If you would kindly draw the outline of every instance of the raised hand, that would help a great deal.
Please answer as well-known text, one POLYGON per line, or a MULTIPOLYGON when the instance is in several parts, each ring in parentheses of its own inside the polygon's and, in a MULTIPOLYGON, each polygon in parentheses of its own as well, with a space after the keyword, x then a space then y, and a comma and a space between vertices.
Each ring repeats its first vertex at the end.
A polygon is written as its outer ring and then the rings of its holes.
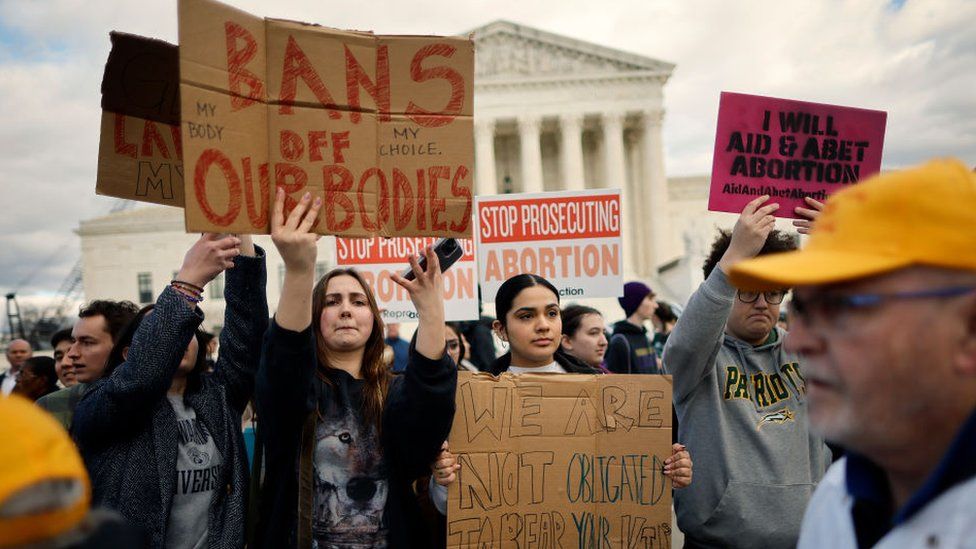
POLYGON ((664 474, 672 479, 673 488, 684 488, 691 484, 693 475, 692 470, 692 461, 689 453, 683 444, 675 443, 672 447, 672 455, 664 461, 664 474))
POLYGON ((288 330, 299 331, 304 330, 311 322, 311 297, 317 248, 318 235, 311 232, 321 206, 321 198, 316 198, 313 202, 309 193, 305 194, 286 219, 283 213, 284 191, 278 188, 271 223, 272 239, 282 258, 286 268, 275 319, 277 325, 288 330))
POLYGON ((319 235, 310 232, 321 207, 321 197, 316 197, 313 203, 310 193, 306 193, 286 218, 283 213, 284 203, 284 190, 279 187, 277 191, 271 223, 271 233, 272 239, 281 256, 288 271, 314 271, 319 235))
POLYGON ((223 235, 212 233, 204 233, 186 253, 181 268, 175 278, 202 288, 224 270, 234 266, 233 258, 240 254, 241 239, 233 235, 223 235))
POLYGON ((800 234, 809 234, 813 226, 814 222, 818 219, 822 212, 825 204, 810 197, 805 197, 805 202, 811 208, 796 207, 794 211, 798 215, 802 216, 804 219, 796 219, 792 222, 794 226, 800 234))
POLYGON ((415 280, 407 280, 399 273, 394 273, 391 278, 399 285, 407 290, 417 311, 419 323, 416 348, 418 352, 430 359, 437 359, 443 356, 445 346, 444 327, 444 282, 438 258, 431 245, 423 251, 426 258, 426 271, 422 270, 416 257, 410 256, 408 262, 415 275, 415 280))
POLYGON ((755 257, 763 247, 768 236, 775 227, 775 218, 772 214, 779 209, 779 204, 775 203, 763 205, 770 198, 767 194, 749 202, 744 208, 733 229, 731 240, 728 248, 719 263, 719 267, 723 272, 728 273, 731 266, 738 261, 755 257))

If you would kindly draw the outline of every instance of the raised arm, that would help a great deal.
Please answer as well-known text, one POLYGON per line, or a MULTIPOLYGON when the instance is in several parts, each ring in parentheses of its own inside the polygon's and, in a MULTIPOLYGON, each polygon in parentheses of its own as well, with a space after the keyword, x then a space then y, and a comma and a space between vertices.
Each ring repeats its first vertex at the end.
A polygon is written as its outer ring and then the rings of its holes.
POLYGON ((283 214, 284 192, 280 188, 277 193, 272 218, 272 239, 285 264, 285 273, 278 310, 264 337, 255 391, 257 411, 267 424, 276 426, 274 433, 283 435, 285 441, 291 435, 283 432, 298 425, 305 410, 307 391, 311 383, 316 361, 311 324, 311 296, 314 280, 314 267, 317 250, 318 235, 310 232, 320 209, 320 200, 311 201, 309 192, 305 194, 286 219, 283 214))
POLYGON ((310 232, 321 206, 321 198, 317 197, 312 204, 310 193, 306 193, 286 219, 283 212, 284 198, 284 189, 278 188, 272 219, 272 239, 281 256, 285 266, 285 274, 275 320, 278 326, 296 332, 301 332, 311 324, 311 297, 314 280, 318 235, 310 232))
POLYGON ((415 280, 408 281, 398 274, 393 275, 394 280, 408 291, 417 310, 419 322, 416 343, 410 350, 410 361, 404 375, 394 380, 384 413, 384 433, 393 456, 394 473, 412 480, 426 473, 448 435, 453 421, 457 370, 449 356, 445 353, 443 279, 438 259, 432 248, 425 249, 427 271, 422 271, 416 259, 410 258, 410 266, 417 275, 415 280))
POLYGON ((234 267, 226 271, 224 327, 220 335, 220 351, 215 368, 215 378, 225 386, 230 404, 237 413, 241 413, 253 393, 255 376, 261 354, 261 339, 268 327, 268 311, 266 291, 266 272, 264 251, 254 247, 250 235, 241 235, 241 254, 234 261, 234 267))
MULTIPOLYGON (((152 312, 145 317, 134 335, 131 345, 127 349, 125 362, 117 366, 107 378, 95 383, 76 408, 72 429, 77 441, 82 444, 123 436, 131 429, 141 424, 165 395, 190 341, 204 316, 188 296, 169 286, 160 295, 152 312)), ((205 233, 188 251, 177 279, 202 288, 222 271, 233 264, 233 258, 239 254, 240 238, 205 233)))
POLYGON ((431 245, 424 250, 426 259, 427 271, 422 270, 416 258, 411 256, 408 260, 411 268, 416 275, 414 280, 406 280, 398 273, 394 273, 392 277, 395 282, 407 290, 417 311, 419 322, 416 346, 417 351, 427 358, 436 360, 445 354, 444 290, 443 275, 440 269, 439 260, 431 245))
POLYGON ((746 204, 733 230, 730 244, 717 266, 691 297, 686 308, 676 324, 665 346, 663 362, 665 372, 673 375, 674 387, 674 398, 677 403, 684 400, 709 372, 722 343, 726 324, 733 305, 736 290, 730 284, 725 274, 735 262, 757 256, 775 225, 775 219, 771 214, 779 208, 778 203, 763 205, 770 197, 762 196, 746 204))

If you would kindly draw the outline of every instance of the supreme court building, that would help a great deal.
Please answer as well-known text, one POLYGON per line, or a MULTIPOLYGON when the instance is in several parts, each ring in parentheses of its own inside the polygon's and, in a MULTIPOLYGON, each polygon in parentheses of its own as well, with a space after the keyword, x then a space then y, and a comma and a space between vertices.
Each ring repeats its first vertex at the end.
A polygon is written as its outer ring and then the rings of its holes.
MULTIPOLYGON (((662 298, 683 304, 701 279, 701 263, 718 226, 731 228, 735 215, 707 212, 708 176, 666 178, 662 129, 665 113, 664 87, 676 66, 666 62, 589 43, 504 21, 497 21, 473 30, 476 50, 475 101, 475 193, 480 195, 594 188, 622 188, 623 197, 624 280, 640 279, 649 283, 662 298)), ((154 300, 180 267, 184 253, 197 237, 185 233, 182 210, 160 206, 145 206, 81 222, 78 232, 81 239, 85 298, 129 299, 143 304, 154 300)), ((276 308, 284 267, 268 237, 254 238, 268 252, 268 297, 272 312, 276 308)), ((222 286, 218 278, 202 303, 209 329, 222 322, 222 286)), ((333 238, 320 239, 319 275, 335 265, 333 238)), ((613 298, 586 303, 602 310, 609 323, 622 314, 613 298)))

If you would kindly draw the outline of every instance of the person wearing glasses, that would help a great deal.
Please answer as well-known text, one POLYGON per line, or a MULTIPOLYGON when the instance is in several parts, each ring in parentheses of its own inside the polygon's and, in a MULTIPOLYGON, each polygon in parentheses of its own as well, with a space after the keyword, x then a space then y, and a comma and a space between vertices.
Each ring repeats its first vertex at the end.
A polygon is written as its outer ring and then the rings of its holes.
MULTIPOLYGON (((806 419, 806 390, 798 359, 782 347, 786 332, 775 327, 786 291, 785 286, 758 292, 737 291, 726 277, 731 265, 743 259, 797 249, 794 236, 774 230, 777 205, 764 195, 746 205, 732 231, 721 231, 703 265, 705 280, 691 297, 667 342, 663 356, 664 371, 673 376, 674 405, 678 416, 678 439, 686 444, 701 474, 689 488, 675 492, 676 522, 685 535, 686 547, 795 548, 803 513, 814 488, 830 465, 831 455, 823 440, 810 434, 806 419)), ((806 209, 798 208, 797 214, 811 216, 806 209)))
POLYGON ((806 511, 799 543, 800 548, 854 548, 975 547, 976 539, 976 217, 976 175, 956 160, 938 160, 918 167, 873 178, 832 196, 814 227, 808 244, 802 251, 735 264, 730 277, 735 284, 757 290, 794 286, 790 336, 785 346, 803 360, 811 431, 845 448, 846 456, 834 464, 818 487, 806 511))

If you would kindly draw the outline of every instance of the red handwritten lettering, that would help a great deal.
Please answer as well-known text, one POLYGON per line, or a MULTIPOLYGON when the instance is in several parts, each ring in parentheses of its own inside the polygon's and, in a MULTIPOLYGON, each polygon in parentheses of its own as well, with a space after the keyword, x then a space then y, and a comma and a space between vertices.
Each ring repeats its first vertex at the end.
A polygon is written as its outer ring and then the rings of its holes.
POLYGON ((290 161, 300 161, 304 152, 304 144, 301 137, 296 133, 290 130, 285 129, 280 132, 280 151, 283 158, 290 161))
POLYGON ((344 231, 351 227, 355 219, 355 210, 352 201, 345 193, 353 187, 353 176, 348 169, 340 165, 328 165, 323 168, 323 173, 325 192, 324 203, 325 207, 326 227, 331 232, 337 232, 344 231), (336 206, 342 207, 345 211, 345 216, 340 222, 336 218, 336 206))
POLYGON ((144 126, 141 151, 142 156, 147 157, 153 156, 152 148, 153 144, 158 148, 162 157, 168 159, 170 158, 168 149, 160 134, 156 125, 153 121, 146 120, 144 126))
POLYGON ((388 183, 385 173, 378 168, 374 167, 365 171, 361 177, 357 193, 358 201, 361 214, 363 227, 367 230, 372 231, 379 231, 387 222, 389 215, 389 208, 388 183), (377 207, 376 221, 374 222, 368 218, 368 209, 365 203, 366 196, 379 196, 379 203, 377 207), (371 193, 364 191, 370 179, 375 177, 379 185, 379 190, 373 189, 371 193))
POLYGON ((344 162, 343 150, 350 147, 349 136, 349 131, 343 132, 335 132, 332 134, 333 156, 333 161, 336 163, 340 163, 344 162))
POLYGON ((267 163, 260 164, 258 168, 259 173, 258 177, 259 185, 257 196, 261 201, 260 206, 256 199, 254 191, 250 157, 243 157, 242 162, 244 181, 244 190, 247 213, 252 226, 257 229, 264 229, 268 222, 268 202, 270 198, 269 189, 269 167, 267 163))
POLYGON ((229 158, 220 151, 215 149, 206 149, 201 155, 196 165, 194 175, 194 190, 197 201, 204 215, 210 223, 222 227, 231 224, 237 217, 241 208, 241 182, 229 158), (224 215, 217 214, 211 206, 207 197, 207 175, 210 168, 215 162, 222 172, 226 181, 229 199, 228 210, 224 215))
MULTIPOLYGON (((284 58, 280 98, 279 114, 293 114, 293 108, 297 93, 297 82, 299 78, 304 82, 324 107, 334 109, 337 105, 331 94, 315 70, 307 56, 292 36, 289 35, 284 58)), ((329 118, 338 119, 342 116, 336 110, 329 110, 329 118)))
POLYGON ((420 49, 414 56, 411 62, 410 72, 412 80, 419 83, 434 79, 446 79, 452 88, 451 95, 444 109, 438 112, 428 111, 410 101, 406 109, 408 116, 420 126, 429 127, 439 127, 451 123, 456 115, 460 113, 463 105, 465 90, 464 80, 461 74, 449 67, 441 66, 426 69, 422 69, 422 63, 426 58, 431 56, 452 57, 457 49, 449 44, 431 44, 420 49))
POLYGON ((308 146, 310 158, 311 161, 322 161, 323 159, 321 152, 321 149, 328 146, 327 137, 327 131, 310 131, 308 137, 308 146))
POLYGON ((451 175, 451 169, 447 166, 432 166, 428 168, 428 180, 430 195, 430 211, 431 229, 435 231, 447 231, 447 223, 443 221, 438 221, 439 213, 446 211, 446 200, 443 198, 439 198, 439 179, 449 179, 451 175))
POLYGON ((244 67, 257 54, 257 42, 251 33, 236 23, 228 21, 225 24, 225 31, 227 55, 227 65, 232 111, 242 110, 258 101, 264 101, 264 85, 261 79, 244 67), (238 47, 239 41, 243 41, 243 47, 238 47))
POLYGON ((399 168, 393 168, 393 218, 395 231, 399 231, 405 228, 408 224, 413 214, 414 202, 412 189, 410 183, 405 175, 399 168))
POLYGON ((170 125, 170 129, 173 140, 177 159, 182 161, 183 157, 182 156, 181 128, 177 125, 170 125))
POLYGON ((136 144, 125 142, 125 116, 120 114, 114 114, 114 149, 116 154, 128 156, 135 158, 137 157, 137 149, 136 144))
POLYGON ((362 114, 356 110, 361 108, 360 95, 360 85, 374 98, 380 121, 389 121, 391 107, 389 57, 387 45, 380 45, 376 51, 376 77, 375 82, 371 81, 363 68, 354 56, 348 46, 344 46, 346 63, 347 96, 349 104, 353 109, 350 114, 350 120, 354 123, 359 123, 362 114))
POLYGON ((462 197, 466 199, 466 205, 465 210, 461 218, 458 222, 453 222, 449 225, 451 230, 457 232, 463 232, 467 230, 470 222, 472 210, 472 197, 470 187, 462 186, 462 182, 469 174, 469 170, 463 165, 457 167, 451 186, 451 194, 456 197, 462 197))

